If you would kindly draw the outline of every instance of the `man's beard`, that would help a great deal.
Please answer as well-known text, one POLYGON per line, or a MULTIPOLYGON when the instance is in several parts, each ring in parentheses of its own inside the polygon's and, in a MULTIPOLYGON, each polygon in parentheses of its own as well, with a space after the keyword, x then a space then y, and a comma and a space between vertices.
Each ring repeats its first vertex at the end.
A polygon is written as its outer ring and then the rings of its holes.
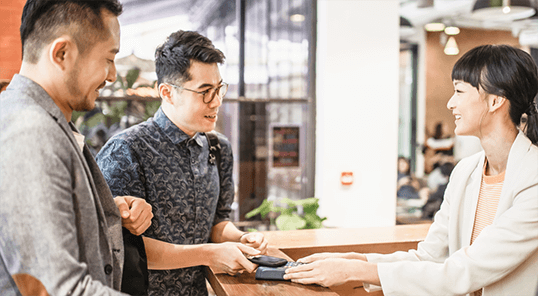
POLYGON ((70 104, 74 111, 90 111, 94 109, 95 105, 95 101, 88 97, 84 96, 80 88, 78 83, 79 79, 80 68, 78 66, 78 60, 77 60, 72 70, 69 74, 66 82, 70 97, 72 97, 71 104, 70 104))

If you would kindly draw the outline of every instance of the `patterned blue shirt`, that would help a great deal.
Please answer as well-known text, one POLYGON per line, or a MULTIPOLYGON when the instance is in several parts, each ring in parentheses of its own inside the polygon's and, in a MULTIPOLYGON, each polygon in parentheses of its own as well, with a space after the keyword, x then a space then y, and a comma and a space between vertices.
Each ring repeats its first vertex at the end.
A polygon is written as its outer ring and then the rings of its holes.
MULTIPOLYGON (((222 221, 229 220, 234 193, 234 188, 232 176, 233 160, 231 145, 223 135, 218 134, 221 147, 221 159, 222 173, 219 180, 219 173, 215 164, 210 164, 208 159, 209 151, 207 139, 203 133, 197 133, 192 139, 174 124, 170 120, 160 108, 153 117, 112 137, 99 152, 96 158, 99 166, 114 196, 127 195, 144 198, 151 205, 154 216, 151 225, 143 235, 151 238, 177 244, 201 244, 209 242, 212 227, 222 221)), ((149 281, 149 295, 207 295, 204 266, 197 266, 188 268, 169 270, 150 270, 149 281)))

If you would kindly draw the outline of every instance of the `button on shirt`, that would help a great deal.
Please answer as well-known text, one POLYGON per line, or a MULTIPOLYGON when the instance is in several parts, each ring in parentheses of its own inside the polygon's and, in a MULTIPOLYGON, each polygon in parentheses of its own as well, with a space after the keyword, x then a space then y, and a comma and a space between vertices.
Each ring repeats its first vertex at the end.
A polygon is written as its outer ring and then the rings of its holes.
MULTIPOLYGON (((216 165, 209 163, 209 146, 204 133, 197 133, 192 139, 169 120, 160 107, 153 117, 116 135, 109 140, 97 155, 96 159, 114 196, 129 195, 143 198, 152 205, 153 217, 151 226, 145 231, 144 236, 176 244, 201 244, 209 242, 212 226, 229 219, 234 193, 232 174, 233 160, 231 146, 228 140, 222 135, 218 134, 221 147, 221 163, 222 169, 219 183, 219 173, 216 165)), ((188 268, 169 270, 150 270, 149 281, 149 295, 207 295, 204 266, 197 266, 188 268)))

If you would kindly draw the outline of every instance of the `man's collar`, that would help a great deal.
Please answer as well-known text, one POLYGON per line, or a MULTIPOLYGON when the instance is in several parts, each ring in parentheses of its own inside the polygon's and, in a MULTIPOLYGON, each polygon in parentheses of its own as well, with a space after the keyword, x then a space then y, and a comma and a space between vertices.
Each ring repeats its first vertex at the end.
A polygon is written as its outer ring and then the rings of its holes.
MULTIPOLYGON (((165 134, 172 142, 172 143, 176 145, 182 142, 187 141, 191 139, 188 135, 174 124, 166 115, 163 111, 161 106, 154 116, 154 121, 161 129, 165 134)), ((199 146, 204 147, 201 139, 200 133, 196 133, 192 138, 199 146)))
POLYGON ((30 97, 45 110, 50 114, 57 120, 67 123, 64 115, 56 104, 47 92, 39 84, 28 78, 24 76, 19 74, 15 74, 12 79, 6 90, 15 89, 19 91, 24 93, 30 97))

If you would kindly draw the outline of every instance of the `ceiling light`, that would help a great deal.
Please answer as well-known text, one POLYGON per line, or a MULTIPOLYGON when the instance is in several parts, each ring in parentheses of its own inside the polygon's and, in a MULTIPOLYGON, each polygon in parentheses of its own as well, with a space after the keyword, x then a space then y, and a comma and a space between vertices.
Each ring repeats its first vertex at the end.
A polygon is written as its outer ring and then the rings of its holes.
POLYGON ((444 49, 444 53, 447 55, 455 55, 459 54, 459 49, 456 42, 455 38, 452 35, 448 40, 446 44, 444 49))
POLYGON ((481 20, 514 20, 526 18, 533 16, 536 11, 532 5, 530 0, 477 0, 472 10, 472 17, 481 20))
POLYGON ((409 20, 408 19, 401 16, 400 17, 400 27, 413 27, 409 20))
POLYGON ((405 39, 412 36, 416 33, 416 30, 409 21, 405 18, 401 16, 400 17, 400 25, 399 30, 400 40, 405 39))
POLYGON ((456 35, 460 33, 460 29, 458 27, 454 26, 446 26, 444 30, 445 34, 450 35, 456 35))
POLYGON ((432 22, 427 24, 423 27, 429 32, 439 32, 444 30, 445 29, 445 25, 441 22, 432 22))
POLYGON ((293 22, 303 22, 305 20, 305 16, 301 14, 294 14, 290 16, 290 20, 293 22))
POLYGON ((434 0, 418 0, 417 3, 417 8, 427 8, 434 7, 434 0))

